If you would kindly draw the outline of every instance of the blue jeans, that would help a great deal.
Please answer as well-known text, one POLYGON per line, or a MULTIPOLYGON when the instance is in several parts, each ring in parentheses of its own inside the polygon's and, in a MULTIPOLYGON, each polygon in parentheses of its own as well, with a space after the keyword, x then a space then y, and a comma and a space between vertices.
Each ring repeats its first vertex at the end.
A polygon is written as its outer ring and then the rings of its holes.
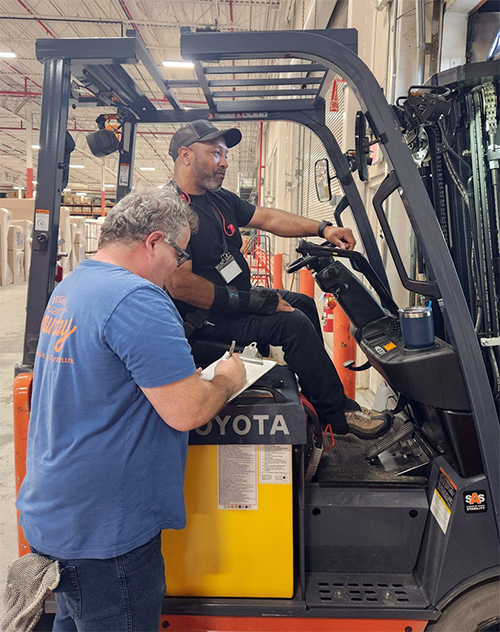
POLYGON ((38 550, 32 549, 36 553, 60 562, 63 569, 59 585, 54 591, 57 604, 57 612, 53 626, 54 632, 158 632, 159 628, 162 602, 166 590, 163 558, 161 554, 161 533, 147 543, 123 555, 107 559, 83 559, 65 560, 46 555, 38 550))

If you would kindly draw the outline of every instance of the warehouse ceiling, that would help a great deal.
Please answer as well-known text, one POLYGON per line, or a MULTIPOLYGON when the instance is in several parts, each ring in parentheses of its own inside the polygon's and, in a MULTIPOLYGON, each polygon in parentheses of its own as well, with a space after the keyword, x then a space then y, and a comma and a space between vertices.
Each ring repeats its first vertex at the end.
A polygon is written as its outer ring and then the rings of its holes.
MULTIPOLYGON (((259 31, 289 29, 295 11, 301 11, 304 25, 304 3, 299 0, 2 0, 0 11, 0 52, 13 52, 15 58, 0 58, 0 190, 5 191, 17 186, 26 186, 27 121, 33 119, 33 145, 38 144, 43 68, 35 54, 35 41, 42 38, 124 37, 128 29, 135 29, 156 63, 166 81, 197 79, 193 69, 163 67, 162 61, 180 60, 180 28, 184 26, 225 31, 259 31)), ((75 191, 100 191, 102 160, 91 155, 86 142, 86 134, 97 129, 95 118, 111 109, 86 107, 70 110, 68 127, 77 143, 71 163, 85 168, 71 168, 68 187, 75 191)), ((176 128, 172 125, 141 125, 139 131, 136 153, 134 181, 162 185, 171 178, 173 165, 167 151, 171 136, 176 128)), ((241 123, 244 141, 230 152, 230 166, 225 186, 236 191, 238 174, 251 178, 255 173, 258 156, 259 123, 241 123)), ((128 67, 128 71, 157 107, 170 109, 170 105, 146 72, 137 67, 128 67)), ((207 104, 200 87, 180 87, 173 90, 185 108, 206 108, 207 104)), ((117 153, 105 159, 105 181, 111 193, 116 179, 117 153)), ((33 149, 34 172, 36 180, 37 152, 33 149)), ((226 61, 220 65, 232 65, 236 62, 226 61)))

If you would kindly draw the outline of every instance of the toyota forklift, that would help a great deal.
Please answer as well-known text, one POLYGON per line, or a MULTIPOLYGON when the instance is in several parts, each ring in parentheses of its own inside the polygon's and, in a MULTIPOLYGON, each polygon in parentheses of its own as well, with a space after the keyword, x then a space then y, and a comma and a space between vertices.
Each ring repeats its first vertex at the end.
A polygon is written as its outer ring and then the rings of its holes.
MULTIPOLYGON (((378 441, 362 441, 349 436, 326 439, 307 403, 300 399, 294 376, 287 366, 278 366, 231 403, 210 424, 191 432, 185 486, 188 526, 181 532, 165 532, 163 549, 168 583, 159 629, 172 631, 423 632, 491 632, 500 630, 499 559, 500 468, 498 287, 499 283, 498 96, 499 73, 492 61, 435 75, 425 86, 414 87, 393 107, 388 104, 377 81, 358 55, 355 29, 225 33, 181 31, 181 57, 194 63, 196 81, 165 81, 134 30, 122 38, 38 40, 35 52, 44 66, 40 154, 23 362, 17 366, 14 391, 17 485, 23 480, 32 372, 43 311, 54 285, 60 205, 72 148, 67 129, 69 107, 99 105, 117 113, 120 140, 112 130, 95 151, 118 151, 117 200, 131 190, 137 125, 185 122, 201 118, 225 122, 285 120, 305 126, 322 140, 326 157, 317 168, 318 189, 326 200, 330 195, 329 164, 344 193, 333 215, 338 225, 348 207, 359 231, 363 253, 300 240, 290 272, 307 266, 323 291, 332 293, 350 320, 352 333, 368 360, 359 370, 373 367, 385 380, 394 419, 392 430, 378 441), (431 303, 436 337, 426 348, 408 348, 402 339, 398 310, 378 245, 352 171, 366 180, 370 145, 377 142, 390 169, 373 197, 373 207, 400 281, 420 306, 431 303), (325 121, 325 97, 335 73, 343 77, 359 101, 354 152, 343 153, 325 121), (399 196, 415 237, 418 260, 416 271, 407 271, 385 211, 391 195, 399 196), (127 70, 138 63, 165 96, 163 110, 151 102, 127 70), (176 87, 200 86, 207 102, 207 109, 185 110, 175 94, 176 87), (256 78, 270 72, 276 78, 256 78), (237 59, 237 65, 218 64, 237 59)), ((46 600, 44 620, 51 617, 56 602, 46 600)), ((248 362, 261 362, 258 352, 250 348, 248 362)), ((30 551, 20 531, 20 554, 30 551)))

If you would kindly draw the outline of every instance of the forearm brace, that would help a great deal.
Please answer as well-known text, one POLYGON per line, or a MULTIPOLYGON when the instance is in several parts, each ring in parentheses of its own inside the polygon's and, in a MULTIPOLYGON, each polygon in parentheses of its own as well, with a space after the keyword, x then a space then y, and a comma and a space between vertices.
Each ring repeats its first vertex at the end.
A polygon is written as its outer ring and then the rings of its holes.
POLYGON ((215 294, 211 309, 232 313, 243 312, 254 314, 269 315, 275 313, 279 302, 279 294, 275 291, 267 288, 257 287, 253 287, 249 291, 239 290, 234 286, 224 286, 214 285, 215 294))

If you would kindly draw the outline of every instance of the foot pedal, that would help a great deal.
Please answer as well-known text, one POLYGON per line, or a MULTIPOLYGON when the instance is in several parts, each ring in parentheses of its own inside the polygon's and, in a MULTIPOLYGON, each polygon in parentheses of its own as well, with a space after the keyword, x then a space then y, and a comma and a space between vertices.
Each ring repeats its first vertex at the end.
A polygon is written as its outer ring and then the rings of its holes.
POLYGON ((410 437, 415 430, 412 422, 408 421, 395 433, 385 437, 378 441, 366 451, 366 457, 370 460, 374 459, 380 454, 399 442, 410 437))

